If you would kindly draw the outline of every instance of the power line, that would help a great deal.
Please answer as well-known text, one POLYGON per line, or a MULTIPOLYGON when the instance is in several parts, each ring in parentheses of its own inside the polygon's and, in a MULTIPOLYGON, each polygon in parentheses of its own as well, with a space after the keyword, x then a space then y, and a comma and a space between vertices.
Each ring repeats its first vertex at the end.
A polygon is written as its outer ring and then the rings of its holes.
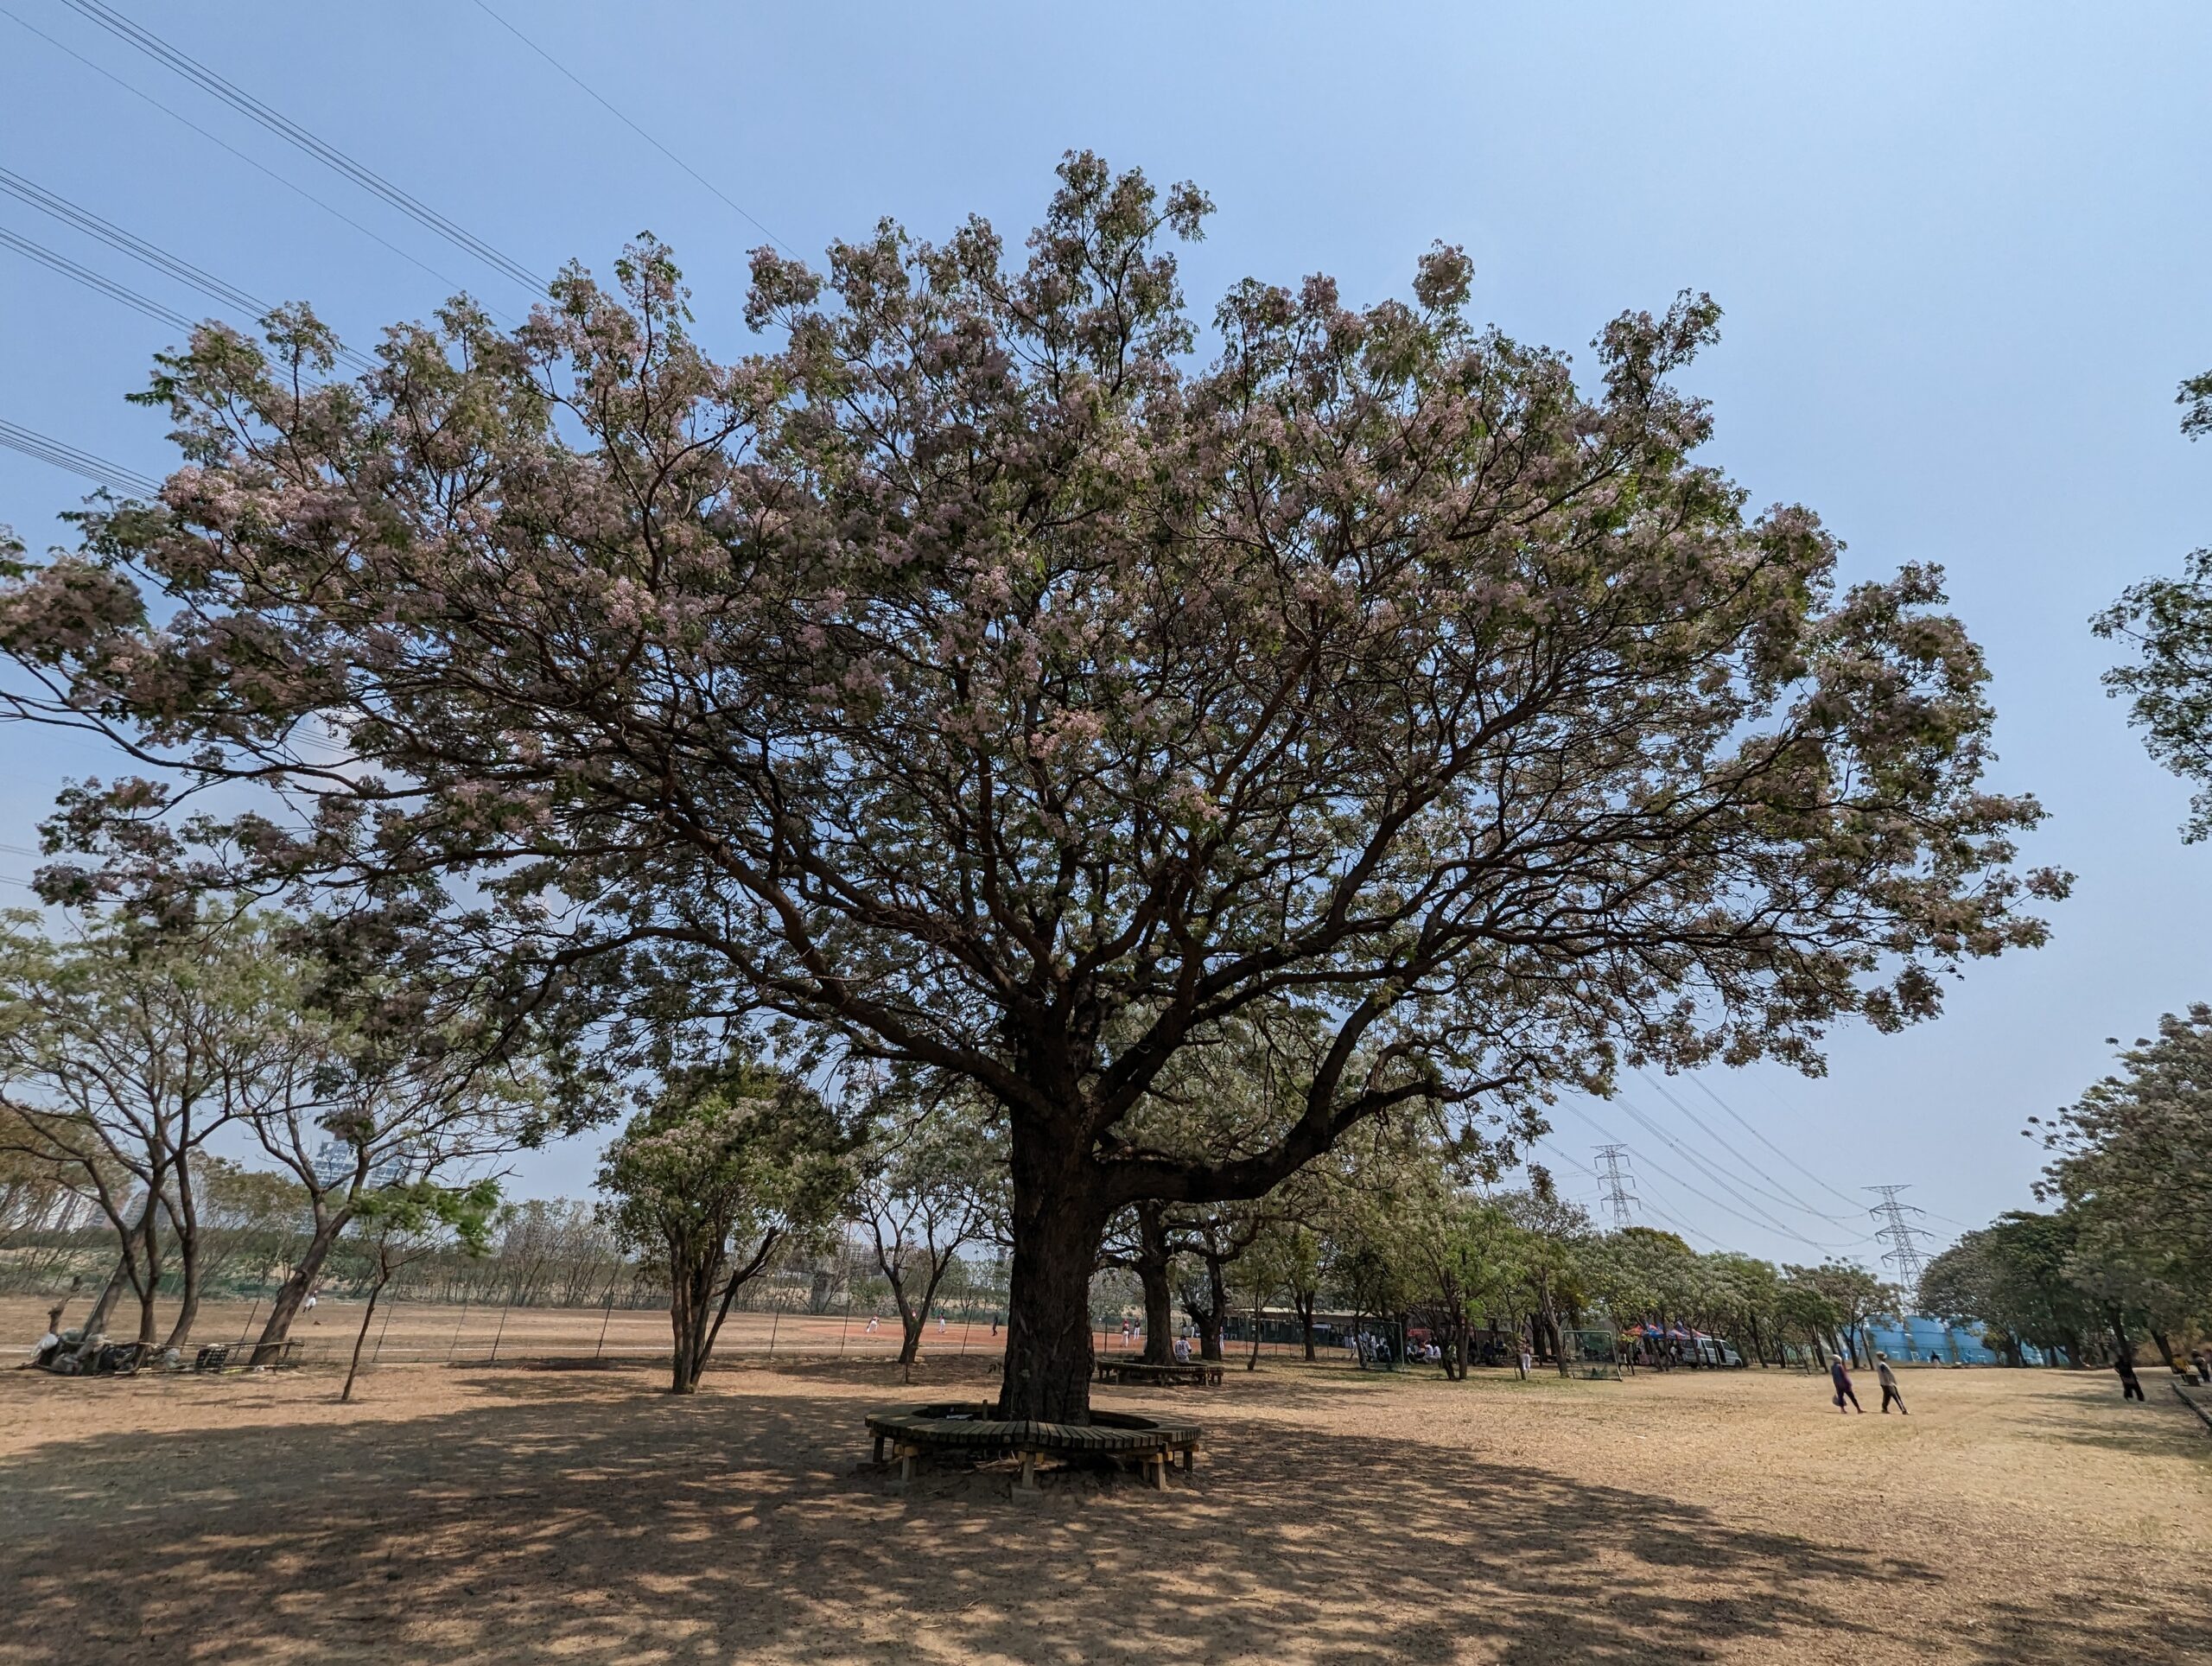
POLYGON ((1676 1097, 1661 1081, 1644 1071, 1638 1074, 1656 1091, 1716 1145, 1744 1167, 1766 1182, 1771 1191, 1745 1180, 1744 1185, 1762 1196, 1832 1224, 1852 1224, 1849 1218, 1833 1215, 1808 1204, 1786 1186, 1726 1140, 1676 1097))
POLYGON ((669 160, 776 245, 789 251, 772 230, 683 158, 626 114, 483 0, 472 0, 478 9, 669 160))
MULTIPOLYGON (((275 310, 270 304, 161 247, 128 232, 78 204, 0 166, 0 189, 152 268, 178 280, 211 299, 257 321, 275 310)), ((340 347, 337 355, 360 370, 373 368, 372 361, 351 349, 340 347)), ((94 275, 95 286, 112 295, 119 288, 94 275)), ((88 270, 71 264, 73 277, 88 270)), ((47 258, 50 251, 33 258, 47 258)))
POLYGON ((1857 1209, 1856 1200, 1811 1170, 1805 1167, 1724 1100, 1700 1077, 1690 1078, 1707 1097, 1791 1167, 1847 1205, 1857 1209))
POLYGON ((255 315, 271 310, 267 303, 226 283, 210 274, 126 232, 72 201, 5 168, 0 166, 0 189, 145 263, 175 277, 227 306, 255 315))
POLYGON ((149 498, 159 490, 159 482, 20 425, 0 419, 0 445, 128 494, 149 498))
POLYGON ((545 283, 538 275, 391 181, 160 37, 97 0, 63 0, 70 8, 238 111, 534 294, 543 292, 545 283))
MULTIPOLYGON (((1663 1178, 1710 1205, 1738 1219, 1764 1230, 1772 1230, 1815 1250, 1828 1250, 1853 1248, 1851 1243, 1821 1243, 1770 1220, 1759 1221, 1709 1194, 1669 1171, 1648 1153, 1643 1153, 1643 1160, 1663 1178)), ((1573 1101, 1563 1101, 1610 1142, 1614 1141, 1612 1134, 1573 1101)))
POLYGON ((1762 1205, 1754 1202, 1714 1165, 1671 1135, 1624 1097, 1616 1094, 1614 1100, 1634 1121, 1724 1190, 1772 1230, 1790 1230, 1778 1218, 1762 1205))
MULTIPOLYGON (((1807 1178, 1854 1209, 1859 1207, 1855 1200, 1815 1172, 1808 1168, 1772 1141, 1762 1129, 1745 1117, 1713 1090, 1701 1076, 1690 1078, 1702 1092, 1722 1110, 1783 1160, 1807 1178)), ((1967 1230, 1974 1230, 1970 1223, 1957 1220, 1933 1211, 1923 1210, 1922 1214, 1967 1230)), ((1801 1205, 1808 1212, 1839 1224, 1848 1224, 1845 1218, 1826 1214, 1801 1205)), ((1686 1107, 1682 1107, 1686 1115, 1689 1114, 1686 1107)))
MULTIPOLYGON (((0 14, 99 75, 157 110, 414 266, 433 277, 450 290, 460 290, 466 286, 250 155, 35 25, 8 7, 0 4, 0 14)), ((512 315, 495 307, 492 309, 512 322, 512 315)))
MULTIPOLYGON (((1707 1232, 1688 1224, 1649 1199, 1637 1198, 1630 1199, 1686 1238, 1697 1238, 1711 1245, 1717 1250, 1729 1248, 1707 1232)), ((1593 1169, 1573 1156, 1548 1138, 1539 1136, 1537 1143, 1543 1145, 1563 1160, 1601 1185, 1604 1178, 1593 1169)))
POLYGON ((28 238, 0 226, 0 245, 132 308, 188 334, 196 327, 194 320, 28 238))

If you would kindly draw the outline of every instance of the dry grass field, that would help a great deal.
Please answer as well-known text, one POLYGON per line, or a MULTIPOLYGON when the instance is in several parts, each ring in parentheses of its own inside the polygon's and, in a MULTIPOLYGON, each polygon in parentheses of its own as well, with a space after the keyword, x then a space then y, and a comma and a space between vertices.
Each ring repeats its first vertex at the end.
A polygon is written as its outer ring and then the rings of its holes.
POLYGON ((2147 1406, 2122 1405, 2110 1375, 1926 1370, 1905 1377, 1912 1416, 1837 1416, 1819 1380, 1772 1372, 1643 1377, 1624 1383, 1379 1378, 1277 1365, 1174 1398, 1109 1389, 1110 1403, 1202 1410, 1211 1443, 1197 1474, 1162 1497, 1128 1483, 1055 1476, 1039 1496, 1016 1495, 1005 1472, 934 1472, 905 1492, 870 1466, 860 1414, 964 1377, 980 1387, 983 1362, 939 1358, 913 1390, 872 1360, 721 1371, 696 1400, 662 1396, 652 1372, 409 1365, 379 1370, 346 1407, 330 1373, 81 1382, 0 1370, 0 1662, 159 1661, 1008 1662, 2171 1662, 2212 1660, 2212 1439, 2154 1374, 2147 1406))

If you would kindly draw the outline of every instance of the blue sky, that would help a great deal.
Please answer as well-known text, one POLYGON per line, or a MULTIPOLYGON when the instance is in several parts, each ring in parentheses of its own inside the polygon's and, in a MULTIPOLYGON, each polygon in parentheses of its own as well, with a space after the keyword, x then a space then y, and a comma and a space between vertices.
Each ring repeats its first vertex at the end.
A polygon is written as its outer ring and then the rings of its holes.
MULTIPOLYGON (((745 251, 772 233, 803 254, 890 214, 931 235, 978 211, 1018 236, 1070 146, 1206 187, 1220 207, 1185 276, 1201 310, 1235 277, 1334 273, 1352 302, 1400 291, 1432 239, 1464 244, 1478 264, 1477 307, 1513 334, 1580 351, 1611 314, 1703 288, 1725 308, 1724 339, 1689 378, 1719 417, 1713 456, 1763 502, 1808 502, 1847 541, 1851 574, 1934 559, 1994 667, 2002 788, 2036 791, 2053 813, 2029 853, 2080 875, 2048 949, 1970 973, 1942 1021, 1897 1038, 1840 1031, 1824 1081, 1758 1067, 1711 1083, 1785 1158, 1683 1083, 1670 1089, 1711 1133, 1650 1086, 1554 1120, 1561 1180, 1586 1199, 1599 1128, 1634 1148, 1639 1196, 1712 1242, 1798 1261, 1865 1236, 1847 1202, 1868 1183, 1909 1182, 1940 1232, 2026 1203, 2037 1154, 2017 1130, 2102 1072, 2107 1037, 2144 1034, 2160 1012, 2204 995, 2209 851, 2179 843, 2186 790, 2152 766, 2097 680, 2110 655, 2085 620, 2122 587, 2203 542, 2211 455, 2178 436, 2174 384, 2209 366, 2206 75, 2212 13, 2174 6, 1475 6, 758 7, 494 0, 505 15, 744 209, 743 219, 466 0, 343 8, 116 1, 121 10, 535 271, 573 256, 603 271, 626 238, 647 227, 677 245, 710 348, 741 353, 745 251)), ((454 280, 516 315, 527 294, 54 0, 0 0, 0 164, 260 297, 308 299, 353 338, 432 308, 454 280), (196 133, 109 75, 207 130, 196 133)), ((0 248, 0 417, 151 474, 166 466, 161 418, 122 402, 175 331, 0 248)), ((0 734, 0 845, 23 846, 62 779, 110 766, 88 748, 19 729, 0 734)), ((194 317, 203 299, 3 196, 0 225, 194 317)), ((83 487, 48 466, 0 450, 0 518, 37 546, 83 487)), ((577 1143, 528 1160, 531 1188, 580 1192, 594 1154, 577 1143)), ((26 876, 31 859, 0 849, 0 875, 26 876)))

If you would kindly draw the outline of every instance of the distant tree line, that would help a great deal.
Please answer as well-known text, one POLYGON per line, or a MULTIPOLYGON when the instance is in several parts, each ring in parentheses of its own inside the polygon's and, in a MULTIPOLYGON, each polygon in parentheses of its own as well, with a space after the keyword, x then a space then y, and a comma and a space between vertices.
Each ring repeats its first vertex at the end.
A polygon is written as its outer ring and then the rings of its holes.
POLYGON ((2038 1191, 2050 1212, 2013 1211, 1964 1237, 1930 1263, 1919 1289, 1929 1311, 1983 1327, 1993 1345, 2018 1361, 2024 1345, 2078 1364, 2117 1358, 2133 1361, 2137 1338, 2147 1338, 2169 1365, 2179 1370, 2180 1349, 2212 1330, 2212 1006, 2162 1017, 2157 1034, 2120 1050, 2119 1069, 2051 1117, 2030 1117, 2027 1131, 2051 1154, 2038 1191))

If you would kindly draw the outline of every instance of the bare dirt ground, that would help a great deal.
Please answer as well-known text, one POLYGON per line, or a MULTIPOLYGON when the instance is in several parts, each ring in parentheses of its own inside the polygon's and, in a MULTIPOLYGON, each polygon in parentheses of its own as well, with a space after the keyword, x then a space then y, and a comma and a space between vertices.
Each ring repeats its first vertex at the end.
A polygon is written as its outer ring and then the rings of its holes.
POLYGON ((2212 1660, 2212 1438, 2152 1371, 2148 1405, 2123 1405, 2109 1374, 1919 1370, 1905 1376, 1912 1416, 1838 1416, 1820 1380, 1775 1372, 1641 1377, 1626 1383, 1376 1378, 1276 1364, 1179 1397, 1107 1389, 1102 1402, 1204 1415, 1211 1443, 1197 1474, 1162 1497, 1128 1482, 1052 1476, 1041 1496, 1016 1496, 1004 1471, 931 1473, 905 1493, 868 1464, 862 1409, 924 1398, 961 1374, 981 1392, 982 1362, 939 1358, 916 1389, 874 1361, 721 1371, 692 1400, 660 1395, 652 1373, 399 1366, 365 1378, 362 1401, 340 1407, 331 1373, 82 1382, 0 1370, 0 1662, 156 1661, 1012 1662, 2173 1662, 2212 1660))

